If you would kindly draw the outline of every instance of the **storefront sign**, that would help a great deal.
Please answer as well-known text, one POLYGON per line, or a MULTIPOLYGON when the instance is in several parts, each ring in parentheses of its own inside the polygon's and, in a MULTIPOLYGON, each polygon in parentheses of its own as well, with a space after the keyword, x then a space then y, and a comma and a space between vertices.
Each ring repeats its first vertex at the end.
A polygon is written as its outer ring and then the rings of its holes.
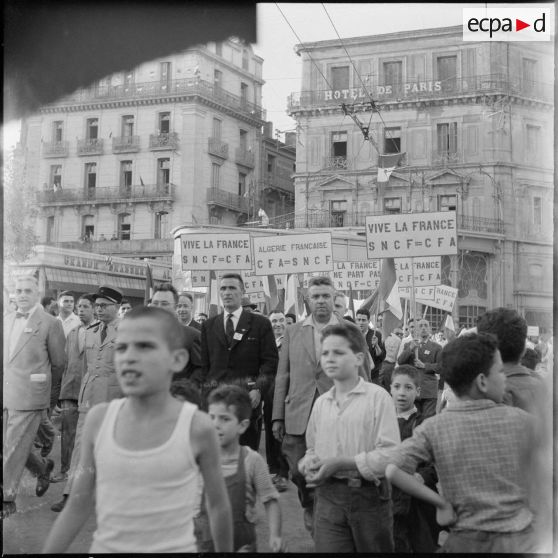
POLYGON ((438 92, 443 90, 442 81, 425 81, 423 82, 411 82, 402 84, 394 87, 393 85, 376 86, 370 89, 369 93, 363 88, 351 88, 339 90, 328 90, 324 91, 324 101, 330 101, 336 100, 343 101, 369 101, 371 96, 375 98, 392 95, 395 93, 406 95, 406 94, 417 93, 438 92))

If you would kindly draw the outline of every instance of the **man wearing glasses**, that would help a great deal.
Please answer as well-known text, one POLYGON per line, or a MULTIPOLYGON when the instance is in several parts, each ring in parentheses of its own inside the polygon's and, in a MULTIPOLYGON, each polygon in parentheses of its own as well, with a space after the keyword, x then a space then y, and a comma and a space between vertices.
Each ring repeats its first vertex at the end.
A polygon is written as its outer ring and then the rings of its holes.
POLYGON ((123 295, 117 290, 107 286, 102 286, 94 296, 95 300, 94 306, 97 317, 100 323, 99 327, 87 330, 85 340, 86 366, 86 373, 81 384, 78 402, 79 408, 79 414, 68 479, 63 494, 63 499, 51 506, 51 510, 58 512, 64 508, 73 483, 75 471, 80 459, 81 438, 86 415, 90 408, 99 403, 107 402, 122 396, 114 368, 114 348, 118 322, 118 311, 123 295))

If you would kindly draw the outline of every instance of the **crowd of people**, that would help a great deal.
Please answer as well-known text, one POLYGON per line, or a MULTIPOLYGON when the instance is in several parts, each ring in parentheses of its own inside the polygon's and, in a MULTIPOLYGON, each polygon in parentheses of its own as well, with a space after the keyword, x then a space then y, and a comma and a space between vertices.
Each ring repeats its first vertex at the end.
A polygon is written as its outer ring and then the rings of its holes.
POLYGON ((64 552, 95 508, 97 524, 90 552, 189 552, 256 551, 256 502, 263 503, 269 528, 269 549, 279 553, 288 546, 288 534, 282 533, 280 494, 295 484, 303 518, 317 552, 547 552, 551 530, 552 336, 528 341, 526 321, 514 309, 496 308, 479 317, 475 328, 445 337, 433 335, 428 319, 410 319, 382 333, 381 315, 374 318, 365 308, 348 317, 346 299, 327 277, 311 277, 307 291, 307 315, 301 319, 278 308, 265 317, 245 294, 242 276, 225 272, 219 284, 223 313, 193 317, 194 298, 166 283, 156 287, 148 304, 133 307, 117 289, 105 285, 92 294, 60 293, 56 299, 41 296, 34 276, 22 276, 15 281, 14 306, 4 317, 3 444, 3 520, 17 511, 17 489, 25 468, 36 477, 36 496, 43 497, 51 483, 64 482, 63 498, 50 507, 59 514, 44 545, 44 553, 64 552), (61 440, 59 464, 51 456, 56 431, 51 417, 59 413, 61 440), (258 452, 264 430, 265 457, 258 452))

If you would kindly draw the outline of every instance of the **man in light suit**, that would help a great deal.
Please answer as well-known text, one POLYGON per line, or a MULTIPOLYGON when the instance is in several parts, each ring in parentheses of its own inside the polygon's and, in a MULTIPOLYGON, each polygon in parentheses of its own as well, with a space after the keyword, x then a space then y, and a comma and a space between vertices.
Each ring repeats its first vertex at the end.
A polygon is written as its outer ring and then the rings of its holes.
MULTIPOLYGON (((307 488, 305 480, 298 470, 298 461, 305 455, 306 449, 305 434, 312 407, 317 397, 330 389, 333 385, 332 380, 327 377, 320 365, 321 345, 321 331, 328 325, 338 324, 343 319, 334 314, 334 288, 330 277, 312 277, 309 282, 308 291, 308 304, 312 313, 305 319, 287 327, 281 349, 275 387, 273 406, 273 434, 282 444, 282 450, 288 462, 292 480, 297 485, 299 498, 304 510, 305 526, 311 531, 313 500, 313 492, 307 488)), ((369 380, 369 362, 365 362, 358 372, 365 380, 369 380)))
POLYGON ((49 408, 53 408, 57 403, 61 379, 65 364, 65 340, 62 324, 52 316, 46 313, 39 303, 39 291, 36 279, 30 275, 16 279, 16 299, 18 310, 6 316, 4 324, 3 431, 3 519, 16 511, 15 501, 20 480, 25 467, 38 477, 36 494, 41 497, 48 489, 50 473, 54 465, 52 460, 42 458, 31 450, 40 423, 49 408))
POLYGON ((202 375, 200 385, 204 397, 213 389, 223 383, 233 383, 244 387, 249 393, 253 409, 249 427, 240 438, 240 443, 249 446, 257 452, 261 434, 262 410, 262 398, 275 376, 278 360, 278 353, 274 335, 270 322, 266 317, 251 312, 241 306, 244 284, 242 277, 236 273, 227 273, 222 276, 220 283, 220 294, 225 312, 207 320, 202 325, 201 336, 202 358, 202 375))

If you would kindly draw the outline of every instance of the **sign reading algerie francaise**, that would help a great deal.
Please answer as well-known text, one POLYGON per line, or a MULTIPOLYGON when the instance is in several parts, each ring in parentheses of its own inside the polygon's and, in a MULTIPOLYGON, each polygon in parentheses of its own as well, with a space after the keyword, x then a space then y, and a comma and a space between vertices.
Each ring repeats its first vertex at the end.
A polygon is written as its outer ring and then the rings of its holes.
POLYGON ((202 270, 221 269, 248 270, 252 269, 250 234, 183 234, 181 238, 181 258, 183 270, 202 270))
POLYGON ((254 237, 253 240, 255 275, 277 275, 315 271, 327 271, 333 269, 332 241, 331 233, 315 233, 311 234, 271 236, 254 237))
POLYGON ((393 214, 366 217, 366 230, 367 252, 368 259, 391 257, 396 258, 406 257, 457 254, 457 227, 455 210, 446 212, 393 214))

